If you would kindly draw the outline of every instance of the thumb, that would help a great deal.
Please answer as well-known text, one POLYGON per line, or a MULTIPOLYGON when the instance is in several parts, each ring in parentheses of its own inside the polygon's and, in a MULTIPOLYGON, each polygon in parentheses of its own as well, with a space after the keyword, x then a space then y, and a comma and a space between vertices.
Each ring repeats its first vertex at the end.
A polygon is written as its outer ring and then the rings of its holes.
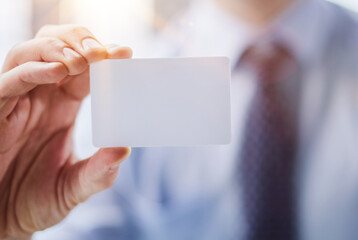
POLYGON ((122 148, 103 148, 98 151, 90 158, 76 163, 70 168, 64 184, 64 200, 67 207, 71 209, 80 203, 86 200, 92 195, 108 188, 113 184, 118 174, 119 166, 120 163, 129 156, 131 149, 124 147, 122 148))

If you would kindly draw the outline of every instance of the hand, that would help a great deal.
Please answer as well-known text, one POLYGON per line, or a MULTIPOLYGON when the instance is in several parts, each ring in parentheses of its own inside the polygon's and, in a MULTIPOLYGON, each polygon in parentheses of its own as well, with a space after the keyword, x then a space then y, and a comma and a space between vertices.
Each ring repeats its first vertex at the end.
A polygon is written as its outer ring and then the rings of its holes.
POLYGON ((81 102, 85 96, 89 94, 89 63, 107 58, 130 58, 132 54, 131 49, 116 46, 104 47, 86 28, 70 25, 46 26, 42 28, 34 39, 20 44, 14 47, 7 56, 0 79, 0 239, 23 239, 30 238, 33 232, 47 228, 61 221, 75 206, 94 194, 111 186, 117 177, 120 162, 130 154, 130 148, 113 148, 101 149, 89 159, 81 161, 73 153, 72 133, 75 121, 81 102))

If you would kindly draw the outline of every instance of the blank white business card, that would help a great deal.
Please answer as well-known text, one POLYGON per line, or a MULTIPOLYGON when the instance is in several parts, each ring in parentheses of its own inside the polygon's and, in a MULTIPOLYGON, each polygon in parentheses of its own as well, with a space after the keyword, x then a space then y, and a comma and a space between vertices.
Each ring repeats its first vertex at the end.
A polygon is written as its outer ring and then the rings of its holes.
POLYGON ((139 147, 162 146, 189 146, 229 144, 231 140, 230 91, 230 81, 231 75, 229 59, 225 57, 202 57, 198 58, 132 59, 106 60, 91 64, 90 71, 92 114, 93 144, 98 147, 115 147, 122 146, 139 147))

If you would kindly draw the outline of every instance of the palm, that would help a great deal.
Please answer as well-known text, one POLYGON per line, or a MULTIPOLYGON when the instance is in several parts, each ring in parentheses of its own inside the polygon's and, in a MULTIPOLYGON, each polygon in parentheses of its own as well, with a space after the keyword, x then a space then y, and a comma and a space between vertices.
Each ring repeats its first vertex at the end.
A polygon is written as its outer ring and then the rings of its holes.
MULTIPOLYGON (((71 131, 81 101, 76 99, 58 87, 53 85, 39 87, 35 89, 22 98, 8 119, 8 124, 17 128, 7 127, 7 131, 0 136, 2 142, 7 143, 7 153, 16 152, 16 157, 12 162, 0 185, 0 191, 6 198, 1 203, 1 212, 6 212, 7 220, 17 222, 20 229, 34 229, 38 230, 52 225, 63 218, 73 206, 69 206, 70 202, 65 202, 62 196, 64 184, 60 181, 66 181, 62 169, 76 162, 73 152, 73 148, 71 140, 71 131), (49 222, 47 218, 49 214, 56 217, 49 222), (19 216, 20 213, 27 213, 28 216, 19 216), (19 129, 17 132, 12 129, 19 129), (11 185, 11 189, 6 187, 11 185)), ((5 158, 1 160, 6 162, 10 160, 5 158)), ((7 158, 12 158, 11 153, 7 158)))

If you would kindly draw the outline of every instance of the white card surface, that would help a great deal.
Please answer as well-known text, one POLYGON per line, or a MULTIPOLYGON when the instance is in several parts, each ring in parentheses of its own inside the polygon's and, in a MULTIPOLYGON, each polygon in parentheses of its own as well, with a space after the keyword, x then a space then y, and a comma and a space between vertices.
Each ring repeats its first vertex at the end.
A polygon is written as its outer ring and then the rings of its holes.
POLYGON ((225 57, 202 57, 198 58, 132 59, 106 60, 91 64, 90 73, 92 116, 93 144, 98 147, 114 147, 123 146, 140 147, 163 146, 189 146, 229 144, 231 140, 230 91, 230 81, 231 75, 229 59, 225 57))

